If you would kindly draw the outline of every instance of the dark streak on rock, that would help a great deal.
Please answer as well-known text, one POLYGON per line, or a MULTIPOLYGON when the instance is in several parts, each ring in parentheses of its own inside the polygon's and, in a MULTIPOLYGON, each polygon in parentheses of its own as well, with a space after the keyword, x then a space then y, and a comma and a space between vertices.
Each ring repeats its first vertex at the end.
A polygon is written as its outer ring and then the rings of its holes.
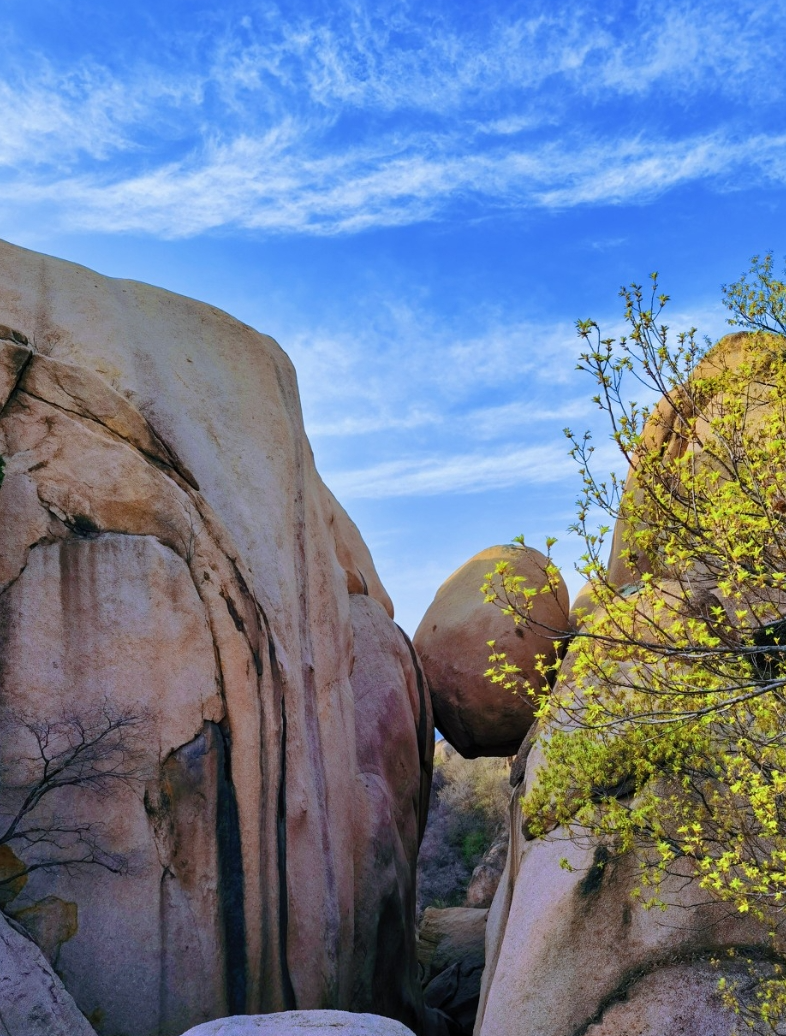
POLYGON ((672 952, 664 956, 658 957, 625 971, 616 987, 602 998, 595 1013, 571 1031, 567 1036, 584 1036, 591 1027, 602 1022, 605 1012, 618 1003, 626 1002, 633 988, 645 977, 659 970, 682 965, 704 962, 709 963, 721 959, 731 963, 745 961, 776 964, 783 966, 786 962, 785 957, 766 947, 756 945, 732 947, 709 947, 672 952))
POLYGON ((222 593, 227 609, 238 632, 245 634, 245 624, 237 609, 231 597, 222 593))
POLYGON ((606 869, 612 859, 612 854, 606 845, 599 845, 595 848, 592 864, 576 889, 581 897, 589 897, 600 891, 606 869))
POLYGON ((419 757, 421 765, 421 776, 420 793, 418 806, 419 844, 422 840, 428 816, 428 809, 433 771, 433 751, 429 753, 427 741, 428 737, 426 707, 426 696, 429 692, 419 658, 409 637, 401 627, 396 624, 407 645, 416 674, 419 699, 419 716, 417 728, 417 734, 419 757))
POLYGON ((219 898, 224 939, 225 979, 228 1009, 230 1014, 244 1014, 246 1009, 247 978, 246 939, 244 907, 244 881, 238 809, 231 767, 231 741, 226 724, 222 723, 218 728, 221 736, 216 739, 219 752, 219 772, 217 812, 217 835, 219 878, 219 898))
POLYGON ((14 384, 6 399, 0 405, 0 414, 15 396, 19 385, 34 355, 32 351, 29 351, 18 371, 15 378, 14 384))
MULTIPOLYGON (((287 820, 286 797, 287 762, 286 756, 287 734, 287 724, 286 705, 281 677, 272 637, 267 629, 268 654, 273 682, 279 691, 281 715, 281 726, 279 779, 276 810, 277 865, 278 879, 279 919, 279 952, 284 1010, 293 1010, 296 1006, 296 1000, 287 959, 288 912, 287 859, 287 820)), ((268 622, 264 619, 266 628, 268 622)))

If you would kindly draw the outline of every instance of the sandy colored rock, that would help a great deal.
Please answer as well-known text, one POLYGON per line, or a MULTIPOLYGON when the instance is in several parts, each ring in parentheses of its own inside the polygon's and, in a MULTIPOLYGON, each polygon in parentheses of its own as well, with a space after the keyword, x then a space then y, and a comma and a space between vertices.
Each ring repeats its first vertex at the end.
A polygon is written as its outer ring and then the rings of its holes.
POLYGON ((31 350, 13 341, 0 340, 0 412, 2 410, 15 387, 27 362, 32 354, 31 350))
POLYGON ((0 1027, 5 1036, 95 1036, 95 1032, 78 1008, 60 980, 41 952, 31 939, 17 930, 0 914, 0 1027))
POLYGON ((708 904, 695 884, 674 880, 666 891, 679 913, 679 924, 670 923, 669 914, 644 910, 629 895, 635 879, 624 862, 600 872, 594 862, 593 852, 563 839, 525 842, 518 863, 511 867, 509 888, 501 884, 497 894, 501 903, 510 895, 508 914, 491 909, 487 937, 488 970, 484 980, 476 1032, 481 1036, 529 1036, 534 1032, 547 1036, 582 1031, 594 1021, 599 1010, 625 988, 632 972, 653 970, 665 962, 689 958, 707 959, 732 947, 750 945, 764 937, 754 924, 730 915, 722 904, 708 904), (564 856, 575 869, 572 873, 559 867, 564 856))
POLYGON ((56 956, 66 986, 101 1033, 172 1036, 214 1017, 297 1008, 352 1007, 358 980, 355 917, 364 933, 372 932, 386 903, 358 866, 358 838, 391 838, 412 869, 424 787, 428 787, 427 711, 415 700, 418 666, 388 615, 393 610, 357 530, 319 478, 303 428, 294 369, 276 342, 212 307, 146 285, 107 278, 78 266, 0 243, 0 324, 12 330, 0 337, 0 451, 6 470, 0 493, 0 696, 7 711, 0 733, 0 752, 19 776, 30 776, 35 747, 25 717, 43 724, 126 711, 140 720, 135 777, 101 797, 64 788, 51 803, 62 814, 99 829, 101 849, 122 862, 117 874, 95 865, 36 871, 9 906, 56 956), (382 664, 388 649, 392 683, 366 686, 404 713, 385 720, 410 732, 405 760, 416 771, 396 774, 392 758, 366 759, 385 746, 377 730, 359 739, 352 671, 362 672, 364 651, 382 664), (359 780, 376 766, 386 793, 368 806, 361 835, 356 810, 359 780), (380 602, 365 634, 352 631, 351 591, 380 602))
POLYGON ((301 1036, 301 1034, 326 1033, 337 1036, 412 1036, 412 1031, 396 1021, 376 1015, 366 1013, 352 1014, 342 1011, 315 1010, 286 1012, 273 1015, 224 1018, 191 1029, 182 1036, 301 1036))
POLYGON ((534 667, 537 654, 554 655, 553 634, 567 628, 568 594, 562 582, 556 597, 544 594, 538 597, 532 614, 541 631, 516 629, 511 620, 490 604, 485 604, 480 589, 486 575, 501 560, 511 561, 517 574, 524 576, 535 586, 543 586, 545 557, 537 551, 495 546, 481 552, 450 576, 438 591, 415 634, 414 643, 425 670, 433 698, 435 726, 464 757, 515 755, 534 717, 529 697, 500 689, 483 676, 488 666, 488 641, 493 640, 536 686, 542 682, 534 667))
POLYGON ((321 488, 324 501, 325 513, 333 538, 338 563, 344 571, 348 593, 352 595, 368 595, 381 604, 391 619, 394 617, 393 605, 375 570, 371 556, 355 524, 328 488, 323 483, 321 488))
POLYGON ((489 909, 491 905, 505 867, 508 848, 508 836, 506 832, 495 840, 473 871, 466 895, 466 907, 489 909))

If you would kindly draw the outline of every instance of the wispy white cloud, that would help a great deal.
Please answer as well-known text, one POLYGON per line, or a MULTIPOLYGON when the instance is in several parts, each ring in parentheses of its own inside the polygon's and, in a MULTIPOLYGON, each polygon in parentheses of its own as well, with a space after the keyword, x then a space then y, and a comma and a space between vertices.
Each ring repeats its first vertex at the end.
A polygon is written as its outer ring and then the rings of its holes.
POLYGON ((450 456, 440 455, 385 462, 361 469, 325 473, 325 479, 340 499, 374 499, 407 496, 425 496, 461 492, 480 492, 491 489, 498 490, 517 485, 554 483, 575 475, 576 465, 568 456, 565 446, 543 445, 483 453, 478 451, 450 456))
POLYGON ((143 174, 108 181, 105 175, 86 174, 58 179, 22 179, 6 183, 3 192, 5 207, 31 204, 57 206, 65 227, 112 232, 135 231, 170 237, 189 236, 225 226, 255 230, 331 235, 433 219, 457 201, 509 210, 556 209, 576 206, 648 201, 681 184, 710 181, 723 188, 762 180, 786 184, 786 134, 758 134, 741 139, 719 133, 679 140, 633 138, 601 143, 578 138, 483 154, 465 153, 463 140, 445 136, 439 141, 430 136, 378 140, 373 147, 344 149, 340 154, 318 156, 304 138, 303 128, 290 119, 259 138, 240 137, 229 144, 211 144, 181 161, 169 162, 143 174))
POLYGON ((168 60, 166 40, 121 74, 85 57, 67 65, 34 54, 24 63, 9 59, 0 72, 0 169, 5 169, 1 201, 5 216, 42 207, 65 229, 139 232, 178 238, 225 227, 277 233, 344 234, 441 218, 458 205, 506 212, 647 201, 683 183, 705 182, 724 189, 732 183, 786 181, 786 134, 777 130, 786 83, 771 71, 783 44, 781 0, 669 1, 655 8, 643 0, 618 19, 599 17, 596 5, 550 4, 474 20, 469 26, 392 1, 377 10, 361 2, 338 4, 327 14, 299 18, 265 4, 209 33, 178 41, 178 61, 168 60), (690 98, 726 98, 726 105, 704 104, 699 120, 683 120, 690 98), (602 116, 615 103, 615 117, 602 116))
POLYGON ((574 376, 579 347, 575 329, 569 321, 540 322, 502 318, 493 311, 476 310, 470 323, 465 313, 452 320, 443 314, 437 316, 427 299, 405 303, 391 296, 375 293, 372 301, 349 314, 337 315, 322 327, 283 326, 283 339, 298 371, 307 429, 312 439, 359 437, 374 433, 415 433, 447 436, 451 450, 477 438, 503 440, 527 425, 564 422, 579 411, 574 376))
POLYGON ((548 407, 521 400, 471 411, 464 418, 467 426, 478 440, 494 439, 500 436, 518 433, 523 429, 533 430, 538 424, 571 421, 578 419, 588 420, 592 413, 592 404, 585 398, 570 400, 548 407))

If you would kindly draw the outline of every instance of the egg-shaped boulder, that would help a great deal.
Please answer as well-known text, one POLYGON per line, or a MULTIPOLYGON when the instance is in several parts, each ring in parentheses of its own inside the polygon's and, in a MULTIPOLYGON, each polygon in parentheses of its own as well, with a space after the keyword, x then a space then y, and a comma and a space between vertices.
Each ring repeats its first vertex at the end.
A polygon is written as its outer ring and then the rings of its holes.
POLYGON ((493 546, 472 557, 443 583, 423 618, 413 640, 426 673, 432 696, 435 725, 450 743, 466 758, 515 755, 533 719, 533 702, 527 694, 507 691, 483 676, 488 667, 489 641, 496 641, 496 650, 505 652, 509 661, 516 664, 535 687, 544 683, 536 668, 536 656, 555 657, 554 637, 568 629, 569 600, 566 586, 560 581, 555 591, 535 596, 529 625, 516 627, 511 618, 485 601, 480 589, 486 577, 501 560, 509 563, 516 575, 524 577, 530 587, 542 588, 546 583, 544 554, 527 547, 493 546))

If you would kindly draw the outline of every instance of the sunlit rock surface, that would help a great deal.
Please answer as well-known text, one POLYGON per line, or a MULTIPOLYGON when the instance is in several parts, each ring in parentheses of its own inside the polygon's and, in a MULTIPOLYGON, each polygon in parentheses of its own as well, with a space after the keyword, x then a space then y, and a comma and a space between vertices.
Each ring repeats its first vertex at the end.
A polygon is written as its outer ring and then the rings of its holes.
POLYGON ((49 899, 69 904, 68 925, 47 938, 66 987, 100 1034, 175 1036, 199 1022, 236 1013, 365 1004, 384 965, 388 1011, 417 1021, 420 1006, 412 982, 415 951, 412 913, 415 852, 427 802, 433 740, 431 714, 417 660, 391 619, 392 607, 356 528, 318 476, 303 428, 294 369, 276 342, 212 307, 136 282, 109 279, 81 267, 0 243, 0 451, 6 470, 0 493, 0 701, 4 710, 0 748, 9 783, 36 779, 35 738, 29 724, 131 715, 134 777, 112 781, 102 794, 66 787, 47 801, 56 812, 90 827, 102 852, 123 863, 118 874, 96 865, 34 872, 7 909, 32 922, 49 899), (396 954, 382 958, 379 933, 388 920, 396 927, 396 954), (369 880, 370 860, 385 860, 384 879, 369 880))
MULTIPOLYGON (((659 1036, 663 1033, 684 1033, 688 1036, 727 1036, 746 1027, 722 1002, 718 981, 724 979, 742 1005, 756 993, 756 972, 772 955, 772 941, 760 925, 702 891, 687 870, 667 877, 659 894, 670 908, 645 911, 631 893, 638 883, 632 858, 604 862, 602 847, 575 844, 559 827, 546 840, 529 840, 520 805, 521 797, 536 784, 546 760, 531 730, 512 767, 511 838, 505 871, 490 909, 486 935, 486 961, 475 1033, 479 1036, 566 1036, 659 1036), (730 950, 753 962, 753 971, 730 957, 730 950), (560 866, 565 857, 573 870, 560 866)), ((659 455, 680 456, 686 448, 685 437, 678 433, 676 409, 662 401, 644 432, 644 442, 659 455)), ((608 567, 609 582, 633 592, 645 568, 642 558, 635 569, 622 553, 626 543, 626 529, 622 520, 616 524, 608 567)), ((698 372, 706 374, 716 363, 736 367, 744 358, 749 337, 739 333, 723 339, 703 362, 698 372)), ((654 586, 671 601, 679 599, 689 612, 692 600, 686 588, 668 580, 668 571, 658 569, 654 586)), ((578 629, 597 605, 586 586, 573 604, 572 625, 578 629)), ((751 423, 762 419, 763 408, 751 406, 751 423)), ((572 654, 569 648, 563 667, 569 680, 572 654)), ((703 590, 713 589, 705 578, 703 590)), ((699 450, 694 462, 703 463, 699 450)))
POLYGON ((510 618, 501 614, 500 609, 485 603, 480 590, 486 574, 493 571, 497 561, 509 561, 516 574, 526 578, 530 586, 541 587, 545 582, 543 570, 546 560, 538 551, 496 546, 478 553, 454 573, 441 586, 415 633, 414 643, 423 664, 431 691, 436 726, 464 757, 514 755, 533 720, 532 701, 523 693, 515 695, 491 683, 483 674, 488 669, 489 641, 493 641, 536 687, 543 683, 534 666, 537 654, 554 657, 553 637, 567 628, 568 596, 566 587, 561 582, 556 594, 538 595, 532 610, 533 628, 516 628, 510 618))

